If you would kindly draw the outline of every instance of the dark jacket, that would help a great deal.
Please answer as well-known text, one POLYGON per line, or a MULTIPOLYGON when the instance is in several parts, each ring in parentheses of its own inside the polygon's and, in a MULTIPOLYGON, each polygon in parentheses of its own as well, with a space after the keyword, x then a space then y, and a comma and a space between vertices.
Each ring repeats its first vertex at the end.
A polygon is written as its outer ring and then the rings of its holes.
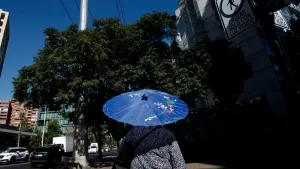
POLYGON ((135 127, 130 130, 121 144, 119 149, 119 153, 126 150, 126 146, 123 145, 129 144, 133 145, 132 158, 131 167, 129 168, 136 169, 180 169, 186 169, 186 165, 179 147, 177 142, 173 133, 163 127, 135 127))

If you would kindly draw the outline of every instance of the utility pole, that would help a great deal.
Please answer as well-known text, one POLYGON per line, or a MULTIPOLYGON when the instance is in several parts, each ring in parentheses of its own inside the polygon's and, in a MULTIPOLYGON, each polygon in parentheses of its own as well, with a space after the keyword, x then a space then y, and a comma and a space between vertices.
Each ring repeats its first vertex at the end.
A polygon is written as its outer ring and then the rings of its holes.
MULTIPOLYGON (((87 127, 85 123, 85 116, 86 115, 82 114, 76 119, 75 118, 74 131, 74 153, 75 161, 81 164, 83 168, 88 166, 87 155, 87 127), (84 151, 80 151, 78 150, 82 150, 83 147, 84 151)), ((88 17, 88 0, 81 0, 80 15, 80 24, 79 22, 80 27, 80 31, 83 31, 87 29, 88 17)), ((82 94, 80 95, 79 102, 81 106, 84 101, 85 101, 84 97, 86 97, 82 94)), ((85 57, 84 55, 81 57, 85 57)), ((78 165, 77 168, 79 167, 78 165)))
POLYGON ((86 30, 87 26, 88 16, 87 17, 88 13, 88 0, 81 0, 80 16, 80 29, 81 31, 86 30))
POLYGON ((47 109, 47 105, 46 103, 45 108, 44 118, 43 121, 44 121, 43 124, 44 122, 43 126, 42 137, 42 141, 41 145, 43 146, 44 142, 44 137, 46 122, 47 109))

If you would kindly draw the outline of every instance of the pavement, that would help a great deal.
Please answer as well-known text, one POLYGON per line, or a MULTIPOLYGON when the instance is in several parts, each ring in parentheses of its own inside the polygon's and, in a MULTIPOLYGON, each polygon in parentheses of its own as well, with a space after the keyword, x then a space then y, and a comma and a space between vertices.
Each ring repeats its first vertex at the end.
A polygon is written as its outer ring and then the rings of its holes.
MULTIPOLYGON (((226 169, 225 167, 213 165, 201 163, 190 163, 188 164, 187 165, 187 169, 226 169)), ((101 167, 101 169, 110 169, 113 167, 101 167)))
MULTIPOLYGON (((190 169, 226 169, 220 166, 216 166, 207 164, 197 163, 190 163, 192 164, 187 164, 187 168, 190 169)), ((30 163, 28 162, 26 163, 20 163, 4 165, 0 165, 0 169, 31 169, 30 163)), ((110 169, 113 167, 103 167, 100 169, 110 169)), ((41 166, 37 168, 42 168, 42 166, 41 166)))
MULTIPOLYGON (((113 164, 113 160, 117 155, 117 151, 115 150, 110 150, 112 151, 104 152, 103 155, 103 161, 101 162, 99 162, 98 158, 98 154, 89 154, 89 160, 94 162, 95 167, 99 167, 100 165, 102 166, 101 169, 111 169, 113 164)), ((187 169, 226 169, 225 167, 214 165, 202 163, 190 163, 188 164, 187 165, 187 169)), ((27 163, 22 162, 18 162, 14 164, 0 164, 0 169, 31 169, 30 162, 25 162, 27 163)), ((39 166, 36 168, 43 168, 43 166, 39 166)))

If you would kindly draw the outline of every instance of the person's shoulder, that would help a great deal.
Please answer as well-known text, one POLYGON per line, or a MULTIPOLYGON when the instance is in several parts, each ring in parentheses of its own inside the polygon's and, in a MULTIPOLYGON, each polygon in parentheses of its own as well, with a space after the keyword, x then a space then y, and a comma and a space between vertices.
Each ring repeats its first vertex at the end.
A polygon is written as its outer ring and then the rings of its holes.
POLYGON ((161 135, 162 135, 166 137, 173 138, 175 138, 175 136, 173 132, 163 127, 161 127, 157 130, 160 134, 161 135))

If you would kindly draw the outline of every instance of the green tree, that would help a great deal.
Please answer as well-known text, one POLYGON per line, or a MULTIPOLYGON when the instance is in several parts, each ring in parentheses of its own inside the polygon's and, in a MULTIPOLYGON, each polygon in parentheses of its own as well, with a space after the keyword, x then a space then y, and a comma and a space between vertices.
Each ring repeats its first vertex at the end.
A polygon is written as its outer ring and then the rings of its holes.
POLYGON ((39 129, 35 129, 34 132, 36 135, 37 136, 32 136, 30 137, 29 148, 30 151, 34 151, 35 149, 41 145, 42 133, 39 129))
POLYGON ((52 144, 53 140, 53 137, 57 137, 61 135, 63 133, 61 129, 61 125, 60 125, 58 120, 57 119, 53 119, 48 122, 47 131, 45 134, 45 144, 52 144))
POLYGON ((19 147, 20 145, 20 143, 22 135, 22 131, 27 130, 25 129, 29 129, 29 127, 27 123, 28 123, 28 120, 26 116, 26 108, 25 110, 24 105, 21 105, 22 108, 20 112, 19 111, 19 116, 20 124, 18 126, 19 131, 18 136, 17 146, 19 147))
POLYGON ((100 147, 103 143, 103 139, 110 134, 118 141, 121 137, 122 124, 111 121, 102 113, 102 105, 109 99, 124 92, 147 88, 161 90, 186 99, 199 97, 205 95, 207 87, 208 72, 213 61, 209 49, 209 42, 205 39, 200 40, 196 46, 186 51, 180 51, 175 43, 170 46, 167 42, 175 39, 177 34, 176 17, 164 12, 155 11, 144 15, 137 21, 127 26, 120 23, 118 19, 110 18, 93 20, 93 28, 80 32, 74 24, 67 29, 59 32, 56 28, 47 28, 44 32, 47 38, 44 48, 40 50, 32 65, 24 67, 19 71, 19 76, 14 79, 14 97, 20 101, 27 101, 37 107, 45 104, 50 105, 52 110, 61 110, 62 104, 66 107, 72 106, 75 110, 68 114, 69 119, 75 123, 74 138, 74 154, 78 162, 87 165, 87 156, 88 126, 92 130, 100 147))

